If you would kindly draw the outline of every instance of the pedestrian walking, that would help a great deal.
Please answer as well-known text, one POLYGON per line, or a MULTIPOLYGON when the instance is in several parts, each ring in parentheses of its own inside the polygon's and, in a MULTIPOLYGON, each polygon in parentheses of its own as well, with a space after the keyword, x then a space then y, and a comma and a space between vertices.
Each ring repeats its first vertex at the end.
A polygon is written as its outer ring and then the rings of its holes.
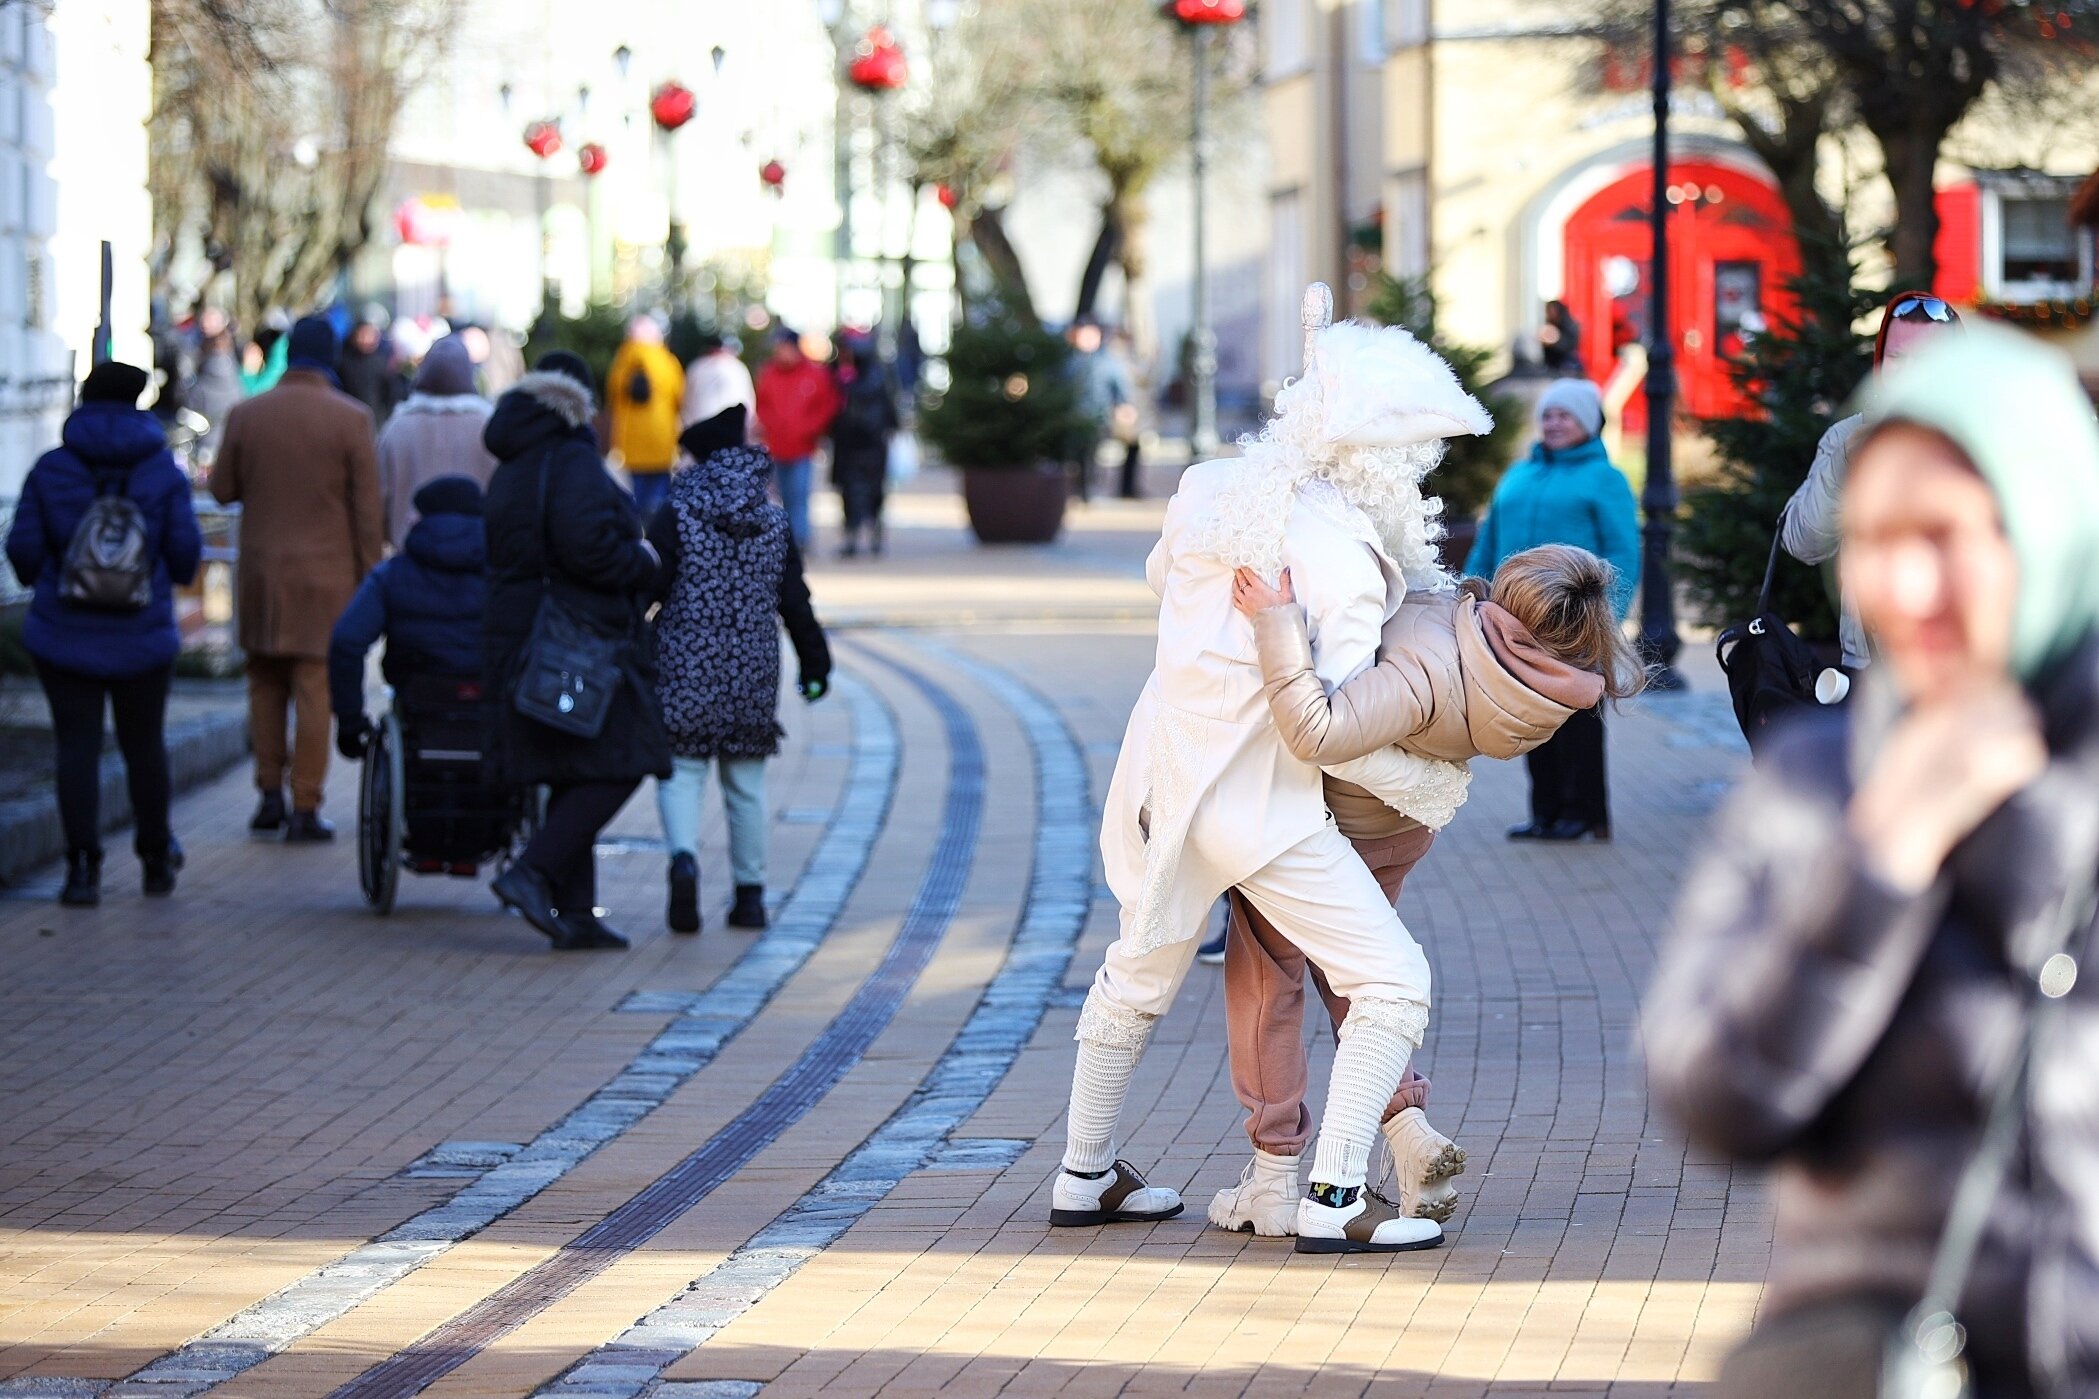
POLYGON ((833 484, 841 499, 845 536, 838 552, 843 559, 859 554, 864 533, 870 553, 881 555, 885 546, 883 520, 891 440, 902 424, 894 382, 871 339, 851 336, 842 341, 837 375, 841 407, 831 424, 833 484))
POLYGON ((731 406, 742 406, 748 414, 755 411, 755 385, 751 374, 738 355, 735 346, 718 332, 703 332, 697 339, 697 354, 685 369, 685 394, 681 412, 681 430, 714 417, 731 406))
POLYGON ((383 429, 404 396, 401 376, 394 364, 394 348, 386 336, 386 316, 383 308, 369 306, 361 317, 352 325, 343 344, 336 369, 342 390, 365 405, 371 414, 376 428, 383 429))
POLYGON ((22 633, 51 710, 59 810, 68 850, 61 904, 89 908, 99 903, 103 856, 99 802, 104 710, 110 710, 125 769, 145 894, 172 894, 184 857, 170 827, 170 778, 163 723, 179 640, 172 587, 192 582, 200 562, 201 537, 188 482, 169 450, 159 420, 135 405, 151 380, 146 370, 111 360, 95 367, 83 384, 80 403, 62 427, 61 445, 43 455, 24 479, 5 549, 19 581, 34 591, 22 633))
POLYGON ((1869 390, 1843 496, 1842 572, 1880 654, 1852 705, 1805 719, 1778 738, 1717 821, 1687 887, 1643 1015, 1654 1092, 1703 1148, 1776 1168, 1776 1227, 1767 1285, 1752 1335, 1724 1366, 1715 1391, 1726 1399, 1782 1393, 1808 1398, 1963 1392, 1996 1396, 2099 1393, 2099 1084, 2089 1047, 2099 1039, 2099 978, 2089 976, 2099 845, 2099 475, 2099 429, 2068 360, 2040 344, 1983 326, 1927 347, 1869 390), (1919 1359, 1903 1316, 1949 1315, 1926 1339, 1970 1380, 1883 1387, 1884 1358, 1919 1359))
POLYGON ((760 372, 755 387, 756 407, 760 436, 774 464, 775 491, 787 512, 796 546, 806 554, 813 540, 810 510, 812 459, 817 447, 840 408, 838 389, 828 368, 806 357, 797 334, 783 326, 775 331, 772 356, 760 372))
POLYGON ((1135 346, 1127 328, 1119 327, 1109 341, 1107 351, 1119 364, 1126 395, 1125 401, 1111 415, 1111 436, 1123 449, 1118 492, 1121 499, 1142 499, 1143 444, 1142 417, 1138 400, 1135 346))
POLYGON ((377 445, 378 475, 389 544, 396 550, 403 548, 416 517, 415 499, 424 485, 440 479, 463 476, 485 488, 497 465, 482 440, 492 405, 475 391, 474 368, 466 345, 454 336, 432 344, 417 372, 410 395, 380 433, 377 445))
MULTIPOLYGON (((1611 568, 1611 602, 1621 623, 1629 609, 1640 565, 1640 536, 1635 502, 1628 481, 1610 460, 1602 442, 1603 409, 1600 391, 1592 381, 1569 378, 1556 380, 1540 398, 1537 412, 1538 438, 1529 456, 1511 467, 1496 490, 1464 569, 1469 576, 1491 577, 1510 556, 1547 544, 1569 544, 1601 557, 1611 568)), ((1609 841, 1611 831, 1602 711, 1599 707, 1575 716, 1526 758, 1531 783, 1530 820, 1509 830, 1510 840, 1609 841)))
POLYGON ((653 514, 665 496, 675 460, 686 386, 683 366, 664 342, 663 328, 653 316, 641 315, 631 321, 626 339, 614 356, 607 378, 610 449, 626 473, 636 504, 645 518, 653 514))
POLYGON ((670 776, 671 758, 658 703, 652 640, 645 612, 658 590, 659 561, 630 495, 610 475, 596 447, 589 369, 578 356, 554 351, 497 402, 484 436, 499 461, 484 502, 489 574, 483 626, 483 673, 492 704, 494 778, 515 785, 549 788, 545 817, 519 858, 492 885, 494 893, 560 949, 625 948, 629 942, 597 915, 593 849, 598 833, 623 807, 643 778, 670 776), (547 605, 579 627, 616 643, 609 710, 596 736, 582 737, 527 716, 516 707, 521 668, 531 663, 535 622, 547 605))
MULTIPOLYGON (((1864 422, 1860 413, 1837 420, 1822 436, 1809 472, 1783 509, 1779 527, 1783 549, 1804 564, 1821 564, 1836 558, 1842 531, 1840 501, 1849 470, 1851 442, 1864 422)), ((1883 309, 1872 356, 1875 373, 1921 349, 1941 331, 1961 326, 1958 311, 1939 297, 1909 291, 1890 300, 1883 309)), ((1842 665, 1854 678, 1871 664, 1871 646, 1850 599, 1840 593, 1840 638, 1842 665)))
POLYGON ((186 406, 205 419, 209 426, 196 445, 200 461, 208 465, 223 439, 225 423, 233 408, 245 399, 232 332, 223 313, 208 310, 199 323, 205 329, 198 345, 196 370, 183 395, 186 406))
POLYGON ((1544 366, 1553 376, 1580 376, 1583 371, 1581 356, 1582 327, 1564 301, 1554 299, 1546 302, 1544 322, 1538 333, 1544 366))
POLYGON ((242 506, 237 586, 239 639, 246 655, 255 780, 261 796, 249 829, 294 843, 332 840, 334 827, 320 815, 330 753, 326 663, 331 629, 364 577, 381 560, 384 538, 371 415, 364 405, 340 391, 335 382, 336 338, 327 320, 317 316, 300 320, 287 336, 287 370, 277 385, 233 410, 209 482, 215 500, 242 506), (287 776, 292 790, 288 816, 284 792, 287 776))
POLYGON ((1075 466, 1077 493, 1081 500, 1090 500, 1093 474, 1100 443, 1127 425, 1133 429, 1135 409, 1127 370, 1105 344, 1101 326, 1091 319, 1081 319, 1073 325, 1067 337, 1073 351, 1069 369, 1077 388, 1077 408, 1092 426, 1075 466))
POLYGON ((746 411, 736 405, 686 431, 682 444, 695 461, 674 476, 669 498, 650 525, 649 536, 663 562, 664 600, 657 618, 661 702, 674 760, 673 777, 657 785, 659 811, 670 856, 667 924, 674 933, 699 933, 698 840, 709 767, 718 769, 728 826, 734 899, 726 920, 733 928, 764 929, 768 819, 765 762, 779 750, 780 624, 784 622, 799 659, 798 691, 810 703, 827 692, 831 660, 783 509, 766 496, 772 464, 762 449, 747 446, 746 411))

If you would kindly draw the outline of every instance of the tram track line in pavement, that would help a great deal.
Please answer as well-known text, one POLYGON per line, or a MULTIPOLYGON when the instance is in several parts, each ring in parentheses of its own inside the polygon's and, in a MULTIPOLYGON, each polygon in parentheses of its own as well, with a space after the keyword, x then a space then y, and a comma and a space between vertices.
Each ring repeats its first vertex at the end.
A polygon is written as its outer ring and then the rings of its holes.
POLYGON ((225 1384, 356 1307, 538 1195, 601 1147, 641 1121, 708 1064, 743 1030, 806 961, 833 925, 863 876, 895 796, 902 749, 895 717, 874 690, 844 671, 835 689, 851 715, 852 739, 847 773, 825 830, 770 929, 705 991, 664 998, 661 992, 632 994, 618 1009, 678 1013, 611 1081, 500 1164, 390 1231, 278 1290, 195 1339, 114 1382, 58 1377, 0 1382, 0 1398, 57 1395, 153 1396, 157 1399, 188 1399, 225 1384))
POLYGON ((948 784, 932 853, 916 894, 884 958, 843 1009, 748 1107, 689 1155, 550 1256, 331 1393, 328 1399, 396 1399, 418 1393, 604 1272, 699 1204, 811 1111, 854 1068, 893 1019, 946 935, 970 877, 985 800, 985 758, 975 723, 950 692, 919 671, 886 656, 865 652, 908 682, 939 716, 949 751, 948 784))
MULTIPOLYGON (((1092 870, 1096 821, 1084 752, 1056 707, 1007 671, 947 647, 919 646, 987 691, 1016 718, 1026 737, 1035 773, 1036 819, 1029 889, 1005 958, 970 1017, 906 1102, 828 1175, 751 1239, 665 1304, 537 1390, 535 1399, 628 1399, 700 1389, 685 1383, 663 1390, 662 1373, 751 1309, 822 1252, 917 1169, 953 1154, 958 1164, 1006 1166, 1027 1143, 994 1141, 970 1148, 950 1141, 951 1133, 974 1116, 1037 1030, 1065 977, 1093 900, 1092 870)), ((713 1394, 757 1393, 757 1383, 714 1381, 713 1394)))

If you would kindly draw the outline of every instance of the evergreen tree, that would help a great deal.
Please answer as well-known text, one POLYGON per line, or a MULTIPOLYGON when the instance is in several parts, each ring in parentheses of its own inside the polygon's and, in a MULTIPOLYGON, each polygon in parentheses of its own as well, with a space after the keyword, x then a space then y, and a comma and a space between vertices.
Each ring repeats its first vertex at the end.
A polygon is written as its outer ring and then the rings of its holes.
POLYGON ((1461 386, 1485 407, 1495 426, 1486 436, 1459 436, 1449 440, 1444 458, 1427 484, 1443 499, 1448 521, 1476 519, 1483 513, 1516 448, 1525 425, 1523 405, 1510 395, 1493 393, 1485 386, 1484 373, 1493 352, 1484 348, 1448 341, 1438 328, 1436 299, 1426 277, 1399 279, 1387 275, 1380 278, 1378 289, 1365 311, 1369 318, 1385 325, 1402 326, 1450 363, 1461 386))
POLYGON ((1000 467, 1031 468, 1041 463, 1071 461, 1091 441, 1092 427, 1079 409, 1069 347, 1062 338, 1005 313, 956 327, 946 360, 951 382, 943 394, 925 400, 918 423, 922 437, 953 467, 1000 467))
MULTIPOLYGON (((1789 283, 1798 311, 1760 334, 1731 376, 1757 409, 1744 417, 1708 421, 1702 426, 1723 460, 1716 482, 1687 491, 1677 536, 1677 573, 1700 619, 1718 627, 1753 616, 1781 511, 1806 476, 1823 433, 1848 411, 1849 401, 1871 366, 1871 338, 1857 331, 1879 299, 1842 279, 1810 273, 1789 283)), ((1806 639, 1826 642, 1837 635, 1833 590, 1822 574, 1782 554, 1775 580, 1774 609, 1806 639)), ((1849 271, 1849 257, 1835 260, 1849 271)))

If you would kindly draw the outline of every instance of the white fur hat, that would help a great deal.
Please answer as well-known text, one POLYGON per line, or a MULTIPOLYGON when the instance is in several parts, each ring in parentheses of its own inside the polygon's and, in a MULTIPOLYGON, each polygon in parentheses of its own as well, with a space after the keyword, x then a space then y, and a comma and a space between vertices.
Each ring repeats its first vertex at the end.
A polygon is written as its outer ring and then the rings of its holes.
POLYGON ((1448 363, 1403 328, 1344 322, 1316 331, 1316 351, 1306 377, 1319 396, 1325 439, 1340 445, 1396 448, 1454 436, 1487 434, 1493 427, 1492 417, 1460 384, 1448 363))

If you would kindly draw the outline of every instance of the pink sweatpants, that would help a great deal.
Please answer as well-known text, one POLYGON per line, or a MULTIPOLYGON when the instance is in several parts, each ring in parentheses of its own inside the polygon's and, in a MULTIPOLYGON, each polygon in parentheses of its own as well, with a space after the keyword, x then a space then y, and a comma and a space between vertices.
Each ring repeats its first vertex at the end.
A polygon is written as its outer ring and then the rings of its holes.
MULTIPOLYGON (((1333 993, 1323 973, 1235 890, 1228 895, 1230 909, 1225 966, 1228 1041, 1235 1092, 1248 1111, 1247 1132, 1257 1149, 1280 1155, 1300 1155, 1312 1136, 1311 1116, 1305 1106, 1309 1069, 1303 1041, 1304 987, 1308 967, 1336 1030, 1349 1012, 1349 1001, 1333 993)), ((1352 842, 1386 895, 1396 905, 1405 877, 1428 852, 1436 832, 1421 827, 1393 838, 1352 842)), ((1384 1114, 1387 1119, 1406 1107, 1426 1107, 1430 1082, 1411 1067, 1384 1114)))

